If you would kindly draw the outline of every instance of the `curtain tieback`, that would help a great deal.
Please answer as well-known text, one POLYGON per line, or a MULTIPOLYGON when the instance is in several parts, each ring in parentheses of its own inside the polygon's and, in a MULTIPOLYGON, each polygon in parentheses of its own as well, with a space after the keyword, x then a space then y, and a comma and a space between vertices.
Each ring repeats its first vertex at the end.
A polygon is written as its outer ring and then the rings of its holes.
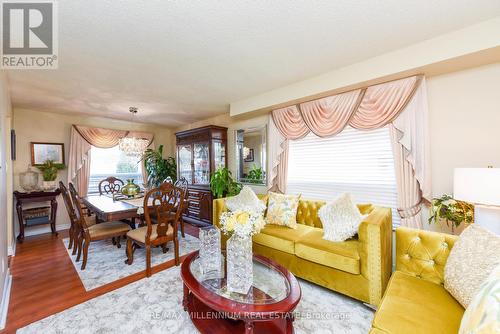
POLYGON ((405 219, 413 217, 417 215, 421 210, 421 202, 420 202, 415 205, 411 207, 405 208, 399 208, 397 209, 398 213, 402 219, 405 219))

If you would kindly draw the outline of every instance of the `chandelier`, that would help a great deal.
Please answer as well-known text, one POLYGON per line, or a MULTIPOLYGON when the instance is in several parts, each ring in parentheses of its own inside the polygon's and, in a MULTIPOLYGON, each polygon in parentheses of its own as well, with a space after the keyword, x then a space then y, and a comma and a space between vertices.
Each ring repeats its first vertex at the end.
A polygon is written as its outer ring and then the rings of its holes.
MULTIPOLYGON (((119 149, 127 156, 134 157, 138 157, 142 156, 149 144, 148 140, 143 138, 129 137, 124 137, 118 140, 119 149)), ((132 119, 137 113, 137 107, 130 107, 129 110, 132 115, 132 119)))

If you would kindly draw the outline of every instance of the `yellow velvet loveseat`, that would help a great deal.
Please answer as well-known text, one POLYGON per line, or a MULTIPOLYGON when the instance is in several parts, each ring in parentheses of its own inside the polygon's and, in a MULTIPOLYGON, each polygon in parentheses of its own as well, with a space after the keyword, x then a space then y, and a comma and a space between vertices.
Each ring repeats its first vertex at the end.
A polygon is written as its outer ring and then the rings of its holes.
MULTIPOLYGON (((300 200, 297 215, 298 229, 292 229, 284 226, 266 225, 261 232, 253 237, 253 252, 272 259, 284 266, 296 276, 357 299, 378 306, 391 274, 392 260, 392 220, 391 209, 373 206, 369 204, 358 205, 362 214, 369 214, 360 226, 358 236, 343 242, 332 242, 324 240, 321 222, 317 214, 318 210, 326 202, 309 200, 300 200)), ((219 226, 219 218, 222 212, 228 211, 225 205, 225 199, 216 199, 213 203, 213 222, 215 226, 219 226)), ((223 236, 222 245, 224 249, 226 238, 223 236)), ((266 196, 259 196, 265 202, 266 196)))
POLYGON ((440 233, 400 227, 396 231, 396 270, 392 275, 383 298, 375 315, 372 325, 371 334, 393 333, 415 334, 438 334, 457 333, 465 310, 447 291, 443 286, 444 269, 447 259, 457 237, 449 234, 440 233))

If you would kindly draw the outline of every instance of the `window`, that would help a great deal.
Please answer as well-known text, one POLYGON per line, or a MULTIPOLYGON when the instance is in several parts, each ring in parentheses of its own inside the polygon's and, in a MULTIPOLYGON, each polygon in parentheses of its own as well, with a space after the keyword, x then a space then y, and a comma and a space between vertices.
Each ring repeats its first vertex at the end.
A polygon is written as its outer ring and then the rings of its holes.
POLYGON ((392 149, 388 127, 378 129, 370 131, 362 131, 347 127, 339 134, 329 138, 320 138, 311 133, 301 140, 290 141, 289 148, 289 155, 287 193, 301 193, 304 198, 331 200, 342 193, 347 192, 351 193, 355 202, 360 203, 371 203, 392 208, 394 226, 399 224, 400 218, 397 212, 397 190, 392 149))
POLYGON ((110 176, 116 177, 126 182, 127 179, 134 179, 135 183, 141 186, 143 182, 142 177, 142 163, 139 162, 139 158, 126 156, 117 146, 110 148, 99 148, 92 146, 91 151, 91 163, 89 185, 88 193, 90 194, 99 192, 98 185, 100 181, 110 176))

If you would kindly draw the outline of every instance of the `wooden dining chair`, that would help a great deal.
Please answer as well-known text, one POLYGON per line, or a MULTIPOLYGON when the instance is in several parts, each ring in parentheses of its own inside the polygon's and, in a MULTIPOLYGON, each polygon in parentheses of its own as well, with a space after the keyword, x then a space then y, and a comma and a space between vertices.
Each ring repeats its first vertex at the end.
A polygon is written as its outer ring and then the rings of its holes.
POLYGON ((144 196, 144 213, 146 226, 132 230, 127 233, 127 262, 130 266, 133 262, 133 254, 138 245, 146 247, 146 276, 151 276, 151 247, 161 246, 164 253, 168 252, 167 243, 173 240, 174 248, 175 265, 180 265, 179 254, 178 223, 183 207, 185 193, 181 188, 175 187, 172 183, 164 182, 159 187, 151 190, 144 196), (152 219, 153 214, 157 224, 153 224, 152 219))
MULTIPOLYGON (((70 194, 67 187, 60 180, 59 186, 65 205, 67 211, 70 219, 69 238, 69 242, 68 249, 73 249, 72 256, 76 254, 78 250, 78 244, 77 240, 80 233, 80 227, 77 221, 76 216, 75 207, 70 194)), ((90 214, 86 214, 85 217, 88 226, 96 224, 96 217, 90 214)), ((69 188, 74 187, 72 183, 69 183, 69 188)), ((84 211, 85 213, 85 208, 82 208, 84 211)))
POLYGON ((59 188, 61 192, 67 212, 70 220, 69 237, 69 242, 68 249, 73 248, 73 255, 75 255, 77 249, 75 240, 76 240, 75 234, 79 233, 78 232, 77 224, 76 219, 76 215, 72 201, 68 190, 61 180, 59 183, 59 188))
POLYGON ((184 200, 183 211, 180 216, 179 221, 179 222, 181 229, 181 234, 183 238, 185 237, 184 228, 183 212, 187 209, 188 205, 188 182, 186 178, 184 177, 180 177, 182 178, 177 179, 174 184, 175 186, 181 188, 184 192, 185 195, 184 200))
POLYGON ((70 183, 69 187, 75 210, 76 221, 79 228, 79 232, 77 241, 78 245, 78 250, 77 261, 79 261, 83 249, 83 259, 81 269, 84 270, 86 266, 88 255, 88 250, 91 242, 101 240, 112 239, 114 245, 115 243, 119 249, 121 247, 120 242, 120 237, 125 235, 130 230, 130 226, 126 223, 113 221, 91 225, 87 224, 86 216, 83 210, 83 203, 75 188, 70 183))
POLYGON ((106 194, 110 194, 112 195, 120 192, 121 189, 124 185, 124 181, 115 177, 111 176, 100 181, 98 185, 99 193, 101 195, 106 194))

